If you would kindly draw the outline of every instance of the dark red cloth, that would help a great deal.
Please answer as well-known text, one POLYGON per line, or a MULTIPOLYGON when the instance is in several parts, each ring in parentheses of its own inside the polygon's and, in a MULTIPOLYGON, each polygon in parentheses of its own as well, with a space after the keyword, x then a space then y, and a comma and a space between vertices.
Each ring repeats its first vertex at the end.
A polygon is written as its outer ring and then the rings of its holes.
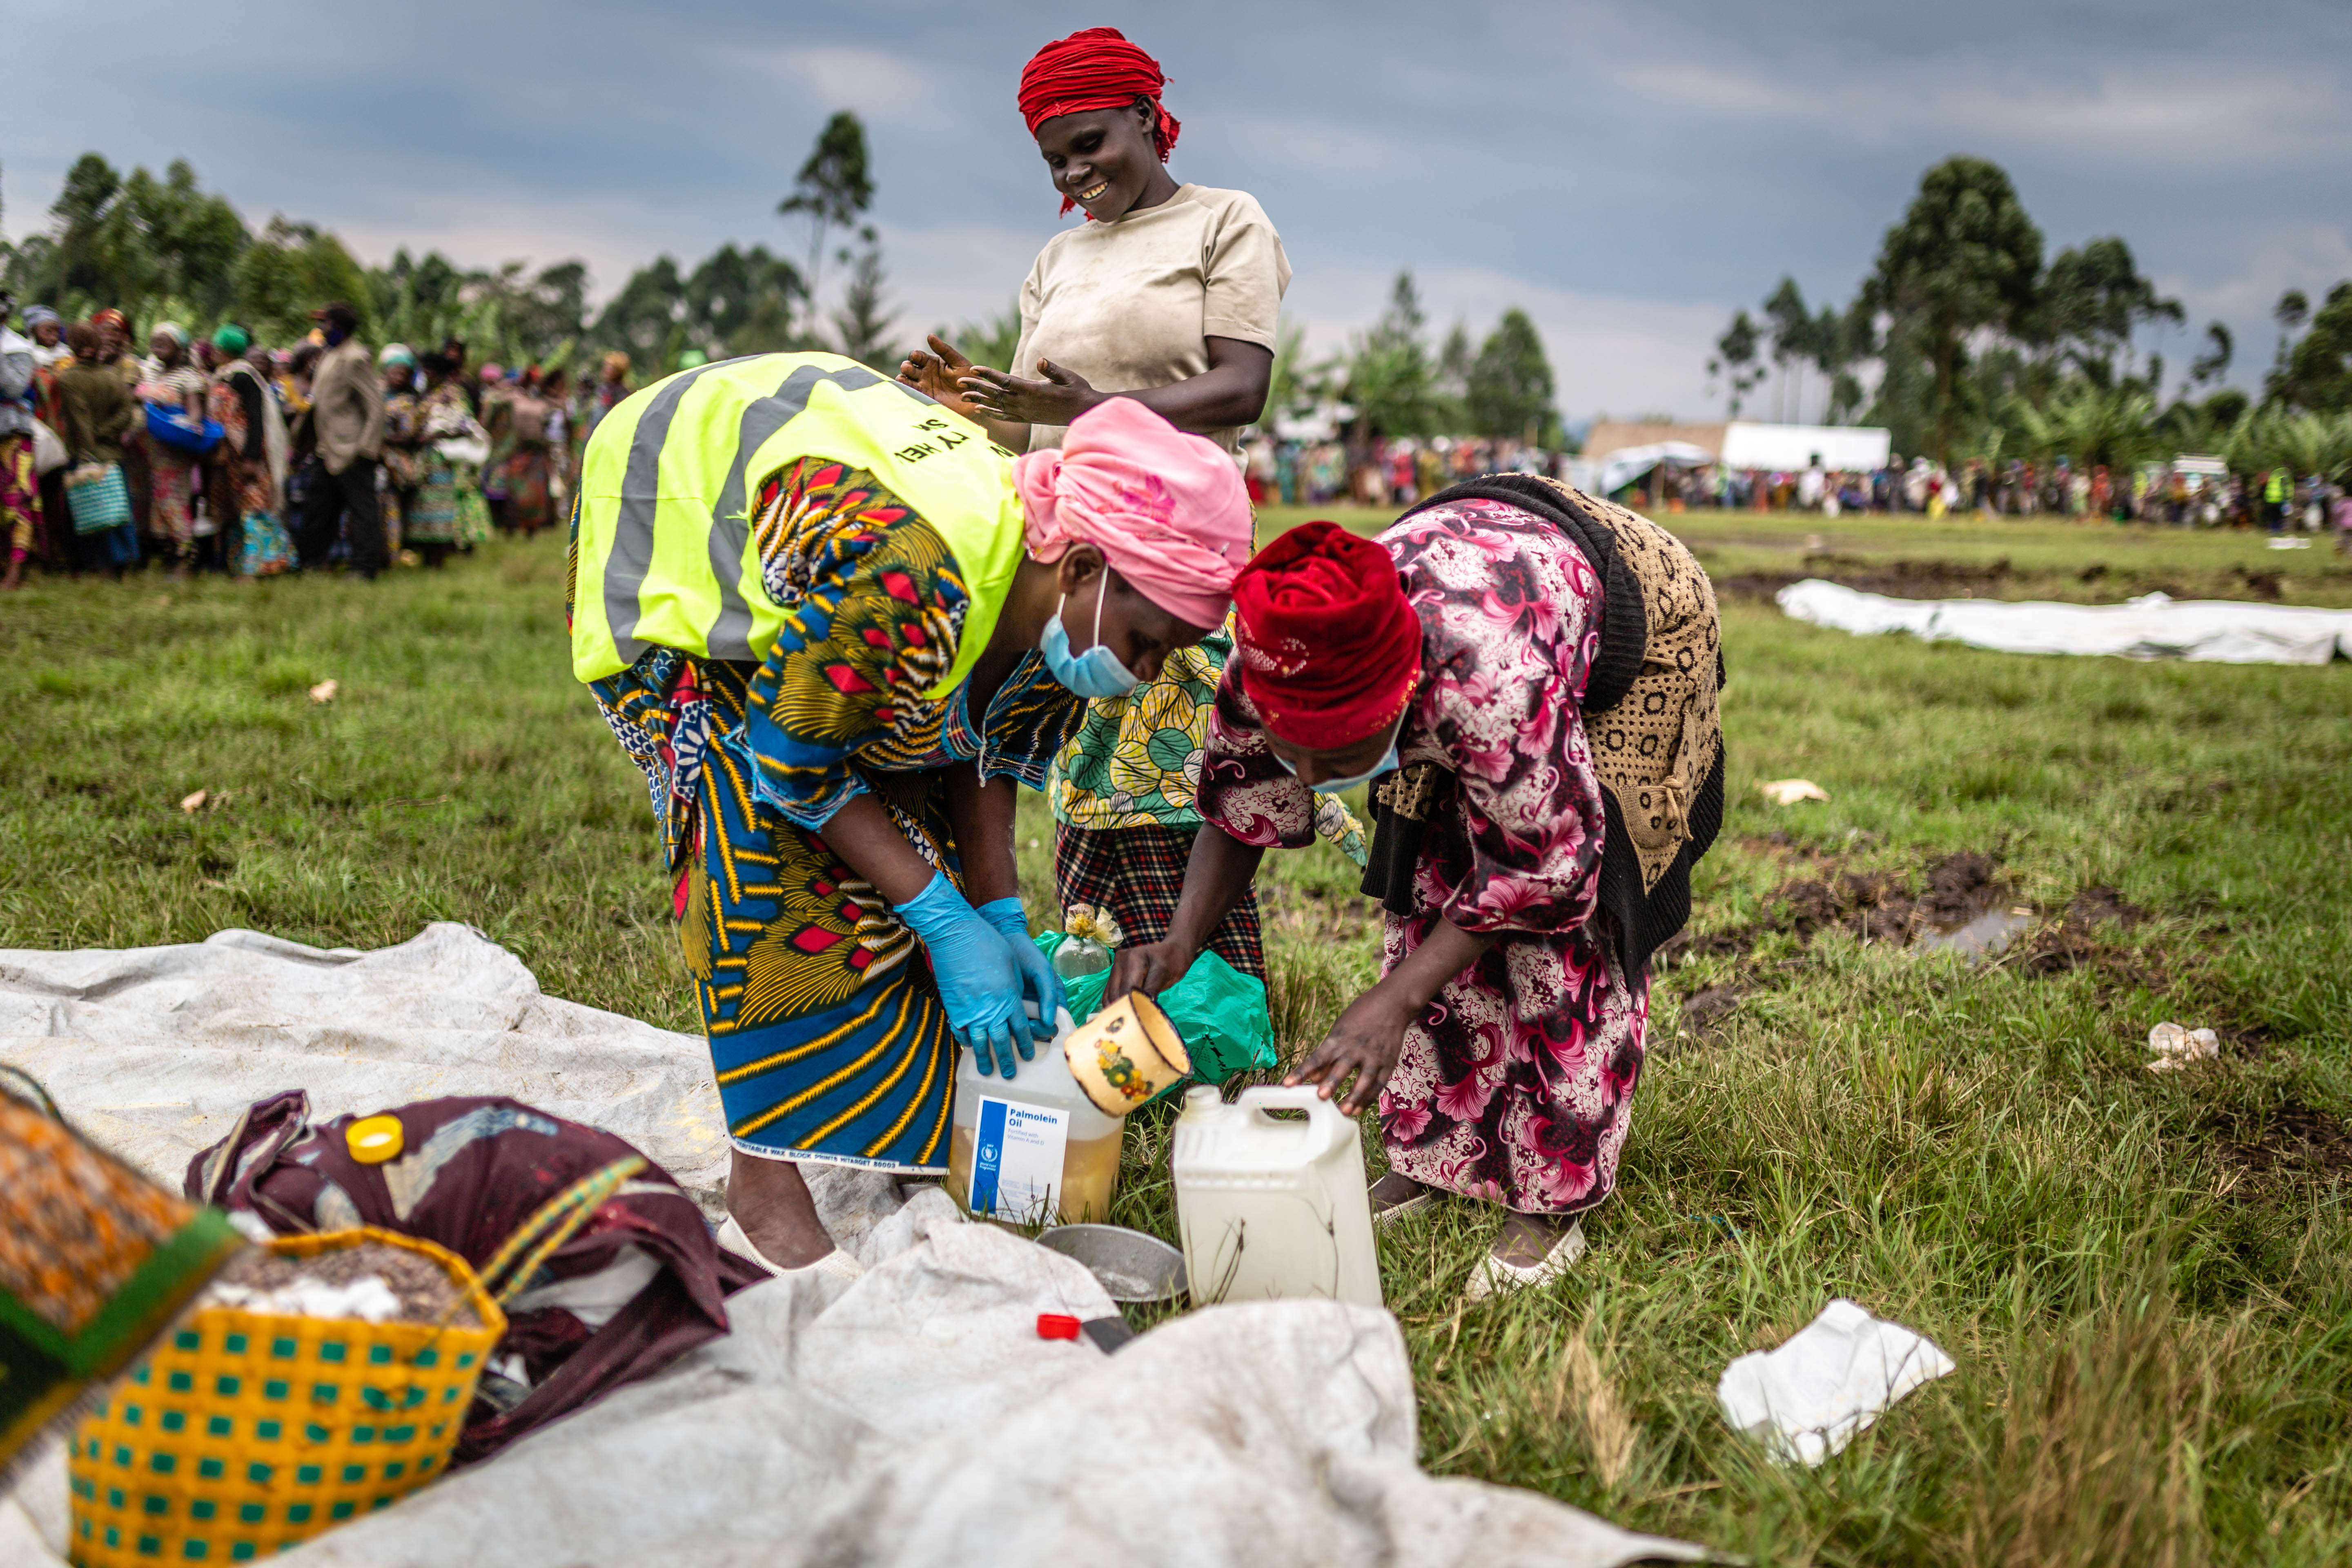
MULTIPOLYGON (((1166 79, 1157 61, 1111 26, 1083 29, 1043 47, 1023 68, 1017 105, 1033 137, 1044 120, 1065 114, 1128 107, 1139 98, 1150 99, 1158 117, 1152 136, 1160 159, 1165 163, 1181 131, 1181 124, 1159 101, 1166 79)), ((1060 211, 1066 216, 1076 204, 1066 195, 1060 211)))
POLYGON ((1319 750, 1345 749, 1377 734, 1399 719, 1421 675, 1422 630, 1387 550, 1328 521, 1315 521, 1288 531, 1263 549, 1243 568, 1234 585, 1238 633, 1232 668, 1268 731, 1288 744, 1319 750))
MULTIPOLYGON (((311 1125, 306 1094, 289 1089, 252 1105, 226 1140, 192 1160, 184 1186, 190 1198, 257 1215, 282 1236, 362 1224, 436 1242, 479 1268, 545 1204, 576 1182, 638 1151, 618 1136, 502 1098, 447 1098, 391 1108, 403 1126, 404 1152, 390 1164, 363 1164, 352 1157, 345 1135, 352 1115, 311 1125), (396 1195, 386 1172, 402 1177, 396 1195)), ((542 1266, 529 1288, 599 1274, 633 1246, 660 1266, 658 1273, 602 1326, 592 1326, 562 1306, 509 1312, 509 1329, 493 1355, 520 1354, 531 1384, 526 1396, 505 1406, 478 1395, 455 1455, 460 1463, 483 1458, 526 1433, 663 1368, 689 1349, 729 1331, 723 1298, 768 1276, 753 1265, 719 1248, 696 1204, 650 1161, 542 1266)))

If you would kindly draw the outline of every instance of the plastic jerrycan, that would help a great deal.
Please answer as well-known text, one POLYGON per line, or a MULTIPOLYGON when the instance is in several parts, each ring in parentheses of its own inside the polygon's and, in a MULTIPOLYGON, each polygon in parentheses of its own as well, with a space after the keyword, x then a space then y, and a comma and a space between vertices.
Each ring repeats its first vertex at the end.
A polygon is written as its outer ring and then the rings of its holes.
POLYGON ((972 1052, 960 1047, 950 1131, 948 1191, 968 1211, 981 1217, 1027 1225, 1107 1221, 1118 1178, 1123 1121, 1096 1109, 1072 1074, 1060 1044, 1075 1026, 1065 1011, 1054 1042, 1038 1044, 1032 1059, 1020 1062, 1013 1079, 979 1072, 972 1052))
POLYGON ((1229 1106, 1213 1087, 1190 1089, 1173 1132, 1172 1175, 1190 1289, 1195 1304, 1273 1298, 1325 1298, 1377 1308, 1382 1300, 1358 1124, 1310 1087, 1249 1087, 1229 1106), (1277 1119, 1265 1113, 1274 1108, 1303 1110, 1305 1121, 1277 1119))

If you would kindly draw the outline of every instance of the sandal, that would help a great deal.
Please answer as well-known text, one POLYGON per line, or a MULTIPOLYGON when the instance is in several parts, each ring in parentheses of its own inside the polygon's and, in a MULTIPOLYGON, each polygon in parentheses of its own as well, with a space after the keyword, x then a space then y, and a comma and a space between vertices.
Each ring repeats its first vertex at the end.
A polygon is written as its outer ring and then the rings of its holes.
POLYGON ((854 1256, 837 1247, 811 1264, 788 1268, 771 1260, 753 1245, 731 1211, 715 1235, 719 1246, 765 1268, 773 1277, 816 1274, 852 1283, 862 1276, 866 1268, 854 1256))
POLYGON ((1587 1244, 1581 1231, 1580 1217, 1558 1239, 1538 1261, 1526 1266, 1510 1262, 1490 1249, 1473 1271, 1465 1289, 1465 1300, 1475 1302, 1514 1290, 1544 1283, 1568 1271, 1586 1249, 1587 1244))
POLYGON ((1422 1212, 1434 1205, 1440 1195, 1438 1190, 1393 1172, 1381 1175, 1368 1191, 1375 1226, 1385 1226, 1413 1213, 1422 1212))

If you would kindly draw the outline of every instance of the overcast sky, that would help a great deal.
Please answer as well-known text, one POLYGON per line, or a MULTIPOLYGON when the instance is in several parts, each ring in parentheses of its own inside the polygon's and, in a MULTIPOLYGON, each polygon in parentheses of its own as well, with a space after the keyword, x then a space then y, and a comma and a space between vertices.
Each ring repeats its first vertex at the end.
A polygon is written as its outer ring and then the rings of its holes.
POLYGON ((877 221, 905 329, 969 320, 1007 306, 1037 247, 1064 220, 1012 101, 1021 63, 1040 43, 1085 25, 1116 24, 1161 59, 1183 135, 1171 166, 1179 178, 1254 192, 1279 226, 1297 273, 1286 306, 1325 353, 1377 314, 1397 268, 1413 268, 1436 330, 1461 315, 1482 332, 1507 304, 1528 309, 1552 353, 1566 413, 1719 415, 1703 364, 1728 314, 1792 272, 1811 299, 1845 301, 1929 163, 1962 151, 2005 165, 2052 247, 2119 233, 2192 322, 2160 346, 2181 367, 2210 318, 2238 332, 2237 381, 2257 384, 2276 340, 2267 314, 2283 288, 2319 295, 2352 273, 2352 12, 2346 1, 1982 0, 1965 7, 1843 1, 1347 4, 807 4, 801 0, 420 0, 365 6, 272 0, 10 0, 11 102, 0 139, 10 237, 39 226, 73 157, 94 149, 123 167, 185 157, 257 227, 275 211, 334 228, 367 260, 436 247, 465 264, 585 258, 602 294, 661 251, 690 263, 725 239, 799 251, 803 233, 772 214, 820 124, 842 106, 863 114, 873 137, 877 221))

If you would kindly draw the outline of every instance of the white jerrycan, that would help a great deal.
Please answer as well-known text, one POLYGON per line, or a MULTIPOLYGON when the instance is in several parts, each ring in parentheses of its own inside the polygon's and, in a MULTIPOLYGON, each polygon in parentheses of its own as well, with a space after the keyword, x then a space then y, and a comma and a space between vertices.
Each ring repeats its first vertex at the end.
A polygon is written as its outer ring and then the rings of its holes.
POLYGON ((1072 1073, 1060 1045, 1075 1027, 1065 1010, 1054 1042, 1038 1044, 1032 1059, 1019 1063, 1013 1079, 979 1072, 973 1052, 960 1047, 950 1131, 948 1191, 969 1213, 1024 1226, 1107 1221, 1118 1178, 1123 1121, 1096 1109, 1072 1073))
POLYGON ((1358 1124, 1310 1087, 1249 1087, 1229 1106, 1212 1087, 1190 1089, 1173 1133, 1172 1176, 1190 1289, 1195 1304, 1276 1298, 1324 1298, 1378 1308, 1382 1300, 1358 1124), (1305 1111, 1304 1122, 1268 1116, 1270 1108, 1305 1111))

